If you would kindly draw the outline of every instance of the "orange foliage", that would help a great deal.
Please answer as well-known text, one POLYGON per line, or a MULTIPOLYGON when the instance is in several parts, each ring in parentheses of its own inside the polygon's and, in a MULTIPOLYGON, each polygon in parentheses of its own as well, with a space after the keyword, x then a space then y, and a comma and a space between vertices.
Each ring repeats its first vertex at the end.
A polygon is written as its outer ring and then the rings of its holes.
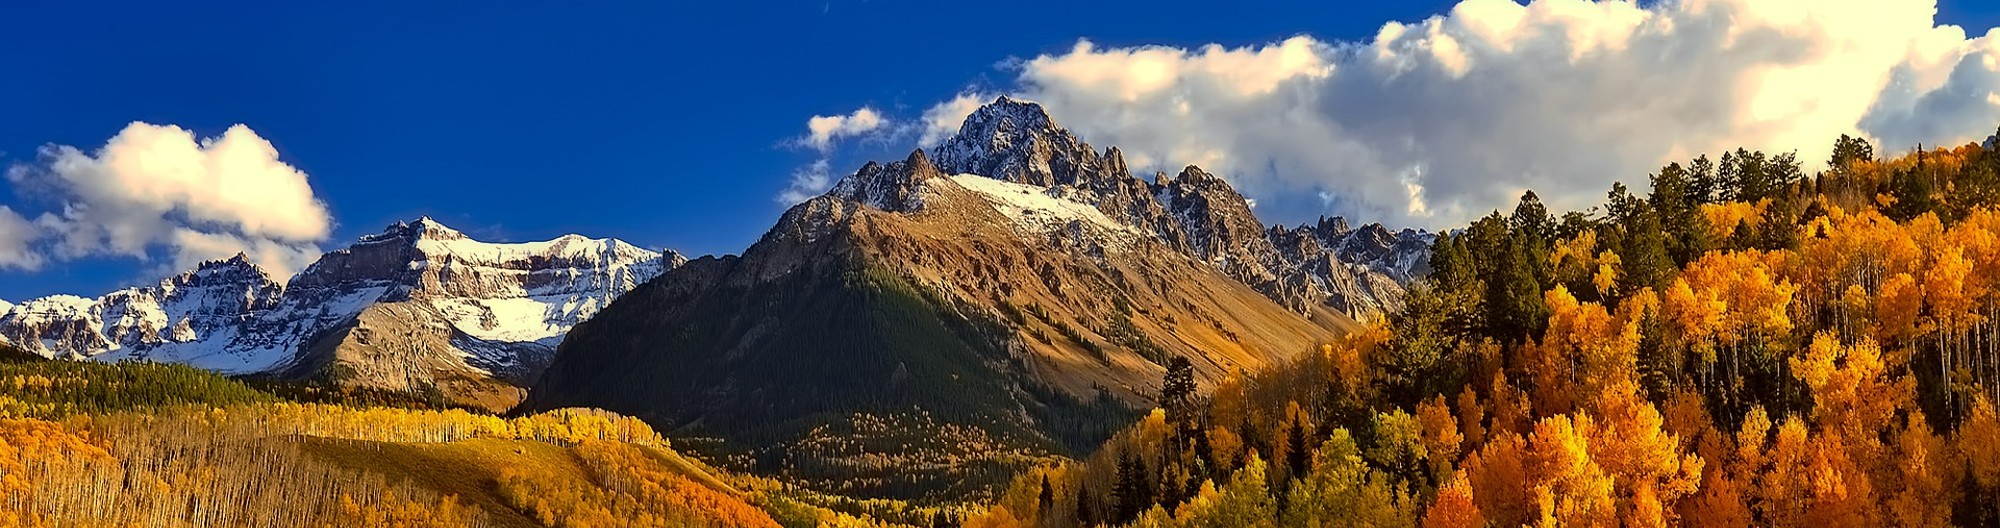
POLYGON ((84 432, 71 432, 61 424, 35 419, 0 419, 0 526, 28 526, 61 525, 60 519, 48 519, 39 503, 42 493, 67 493, 71 491, 62 488, 71 482, 83 479, 83 474, 95 467, 115 462, 107 451, 84 432))
POLYGON ((578 489, 558 488, 544 480, 521 473, 504 474, 499 485, 503 496, 516 507, 529 512, 545 525, 565 527, 641 527, 679 525, 739 527, 776 527, 777 523, 762 511, 731 495, 712 489, 672 472, 643 447, 621 443, 586 441, 574 447, 577 456, 590 470, 598 486, 578 489))
POLYGON ((1439 489, 1437 499, 1425 513, 1422 522, 1423 528, 1480 528, 1486 526, 1486 520, 1473 499, 1473 491, 1465 474, 1459 474, 1453 478, 1443 487, 1439 489))
POLYGON ((408 500, 391 494, 384 494, 380 503, 367 507, 355 501, 352 496, 342 495, 341 500, 343 513, 361 528, 467 528, 475 526, 478 510, 459 504, 456 496, 448 495, 435 504, 426 504, 408 500))
POLYGON ((1440 395, 1419 405, 1415 416, 1421 429, 1421 441, 1429 458, 1433 474, 1441 480, 1450 473, 1454 463, 1456 462, 1465 438, 1444 397, 1440 395))
POLYGON ((1544 294, 1544 300, 1550 311, 1549 325, 1540 346, 1533 348, 1532 368, 1535 378, 1537 410, 1546 415, 1564 413, 1575 408, 1574 396, 1595 394, 1614 384, 1633 379, 1640 336, 1637 320, 1622 320, 1613 316, 1597 303, 1581 303, 1562 285, 1544 294))
POLYGON ((1733 346, 1749 338, 1778 335, 1790 331, 1792 327, 1789 311, 1797 287, 1776 272, 1785 266, 1785 253, 1754 251, 1710 252, 1688 266, 1669 288, 1663 300, 1664 315, 1675 335, 1703 354, 1705 360, 1714 361, 1714 346, 1733 346))

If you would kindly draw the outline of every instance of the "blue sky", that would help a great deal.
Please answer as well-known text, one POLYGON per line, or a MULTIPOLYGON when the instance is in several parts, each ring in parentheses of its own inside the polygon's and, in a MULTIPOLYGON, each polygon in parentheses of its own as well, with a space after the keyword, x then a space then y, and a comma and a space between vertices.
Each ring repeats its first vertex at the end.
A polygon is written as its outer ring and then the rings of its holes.
MULTIPOLYGON (((37 147, 50 143, 95 150, 131 121, 179 125, 206 137, 243 123, 276 146, 282 161, 305 172, 336 223, 322 247, 333 248, 391 222, 427 214, 488 240, 531 240, 576 232, 698 254, 738 252, 762 233, 785 206, 773 199, 795 170, 817 156, 787 143, 805 132, 805 119, 869 106, 905 120, 965 89, 1010 91, 1016 73, 995 66, 1007 58, 1066 52, 1082 37, 1104 46, 1258 45, 1306 34, 1323 41, 1369 40, 1387 20, 1415 21, 1450 8, 1451 2, 943 2, 603 2, 579 7, 543 2, 246 3, 232 2, 146 3, 50 2, 11 6, 0 27, 0 165, 35 163, 37 147)), ((53 261, 38 271, 0 270, 0 299, 18 300, 53 293, 97 294, 145 276, 152 265, 122 256, 53 261)), ((1939 21, 1979 28, 2000 26, 2000 5, 1985 1, 1942 1, 1939 21)), ((899 157, 914 145, 907 142, 845 144, 831 159, 836 178, 870 158, 899 157)), ((0 183, 0 202, 29 217, 60 209, 60 199, 0 183)))

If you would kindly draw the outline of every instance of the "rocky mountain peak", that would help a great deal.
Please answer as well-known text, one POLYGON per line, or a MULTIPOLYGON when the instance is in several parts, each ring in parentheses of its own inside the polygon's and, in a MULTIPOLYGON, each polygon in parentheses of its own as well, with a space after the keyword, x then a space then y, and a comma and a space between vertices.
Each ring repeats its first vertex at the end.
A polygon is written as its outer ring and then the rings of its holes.
POLYGON ((240 252, 231 258, 205 261, 192 270, 164 279, 160 285, 160 290, 167 293, 193 288, 224 286, 239 286, 258 296, 266 295, 275 296, 282 286, 269 276, 268 272, 250 260, 246 254, 240 252))
POLYGON ((1219 185, 1225 187, 1229 186, 1223 180, 1197 166, 1188 165, 1172 180, 1177 183, 1188 185, 1210 186, 1219 185))
POLYGON ((1330 239, 1344 236, 1353 231, 1345 218, 1340 216, 1329 217, 1321 216, 1317 222, 1312 228, 1316 235, 1324 239, 1330 239))
POLYGON ((1011 182, 1048 187, 1091 180, 1101 175, 1098 154, 1067 130, 1056 124, 1039 104, 1016 100, 1003 96, 973 112, 963 123, 958 132, 933 148, 932 155, 941 169, 952 174, 977 174, 1011 182))
POLYGON ((912 152, 905 160, 884 165, 871 161, 855 173, 842 179, 827 195, 885 211, 900 212, 912 212, 922 209, 924 202, 925 182, 947 176, 919 149, 912 152))
POLYGON ((462 232, 444 225, 426 215, 412 221, 398 221, 387 226, 378 233, 361 237, 359 243, 375 243, 395 240, 413 244, 419 240, 468 240, 469 238, 462 232))
POLYGON ((1019 100, 1003 95, 969 115, 961 127, 958 137, 970 139, 982 139, 996 150, 1003 150, 1020 140, 1040 136, 1053 136, 1068 135, 1038 103, 1019 100))
POLYGON ((418 228, 421 238, 436 240, 461 240, 470 239, 464 233, 446 226, 426 215, 411 223, 411 227, 418 228))

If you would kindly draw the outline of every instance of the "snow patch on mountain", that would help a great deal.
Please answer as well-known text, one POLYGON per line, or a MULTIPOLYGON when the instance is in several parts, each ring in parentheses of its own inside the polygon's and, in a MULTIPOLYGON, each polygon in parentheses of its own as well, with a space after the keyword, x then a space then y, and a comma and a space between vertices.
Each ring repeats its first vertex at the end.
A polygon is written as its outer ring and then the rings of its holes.
POLYGON ((109 361, 140 360, 181 363, 229 374, 268 373, 297 364, 305 350, 378 304, 411 302, 428 307, 437 320, 414 322, 447 327, 474 344, 454 352, 476 366, 520 366, 516 352, 547 353, 568 329, 593 315, 619 295, 686 261, 678 253, 646 250, 621 241, 570 235, 547 241, 487 244, 427 218, 391 225, 381 233, 361 237, 354 245, 327 253, 287 284, 279 284, 244 257, 211 262, 152 286, 124 289, 93 299, 63 294, 0 307, 0 339, 42 356, 109 361))
POLYGON ((973 174, 960 174, 948 178, 954 183, 974 192, 1005 216, 1012 220, 1019 229, 1028 234, 1042 236, 1082 227, 1095 234, 1108 245, 1119 245, 1146 234, 1137 229, 1113 220, 1095 207, 1064 196, 1062 187, 1050 188, 1008 182, 973 174))

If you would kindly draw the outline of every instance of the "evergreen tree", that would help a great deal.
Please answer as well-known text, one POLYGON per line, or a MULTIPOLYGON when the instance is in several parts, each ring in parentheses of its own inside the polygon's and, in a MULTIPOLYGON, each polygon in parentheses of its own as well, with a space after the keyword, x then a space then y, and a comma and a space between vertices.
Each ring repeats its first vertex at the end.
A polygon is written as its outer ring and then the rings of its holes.
POLYGON ((1688 167, 1689 189, 1689 198, 1696 204, 1714 203, 1719 200, 1720 188, 1716 175, 1715 164, 1704 154, 1694 159, 1688 167))
POLYGON ((1087 485, 1079 484, 1077 490, 1075 518, 1079 527, 1091 527, 1098 524, 1094 503, 1094 499, 1089 492, 1087 485))
POLYGON ((1312 454, 1307 442, 1309 434, 1301 420, 1290 420, 1286 431, 1288 450, 1286 454, 1286 463, 1291 479, 1302 479, 1309 473, 1312 454))
POLYGON ((1047 474, 1042 474, 1041 479, 1040 490, 1037 499, 1037 516, 1045 519, 1049 517, 1054 505, 1054 492, 1049 481, 1047 474))
POLYGON ((1194 377, 1194 369, 1190 360, 1183 356, 1175 356, 1168 361, 1162 384, 1160 404, 1166 415, 1167 423, 1170 428, 1174 450, 1177 454, 1183 440, 1198 427, 1196 420, 1200 410, 1197 399, 1197 387, 1194 377))
POLYGON ((1829 172, 1843 176, 1852 176, 1850 165, 1855 162, 1872 160, 1874 156, 1874 147, 1864 139, 1842 134, 1836 141, 1831 155, 1827 163, 1829 172))
POLYGON ((1496 255, 1498 261, 1495 276, 1486 284, 1487 324, 1495 336, 1510 342, 1521 342, 1539 334, 1546 323, 1547 311, 1541 300, 1543 282, 1537 278, 1546 267, 1546 258, 1535 258, 1541 252, 1535 251, 1527 237, 1513 236, 1508 238, 1504 251, 1496 255))
POLYGON ((1929 177, 1917 171, 1898 171, 1892 178, 1889 194, 1894 198, 1894 201, 1883 213, 1898 222, 1905 222, 1915 218, 1923 213, 1934 210, 1935 202, 1932 196, 1933 188, 1929 177))
POLYGON ((1677 163, 1666 166, 1652 177, 1653 190, 1649 200, 1650 209, 1658 215, 1660 228, 1665 230, 1663 241, 1667 252, 1676 267, 1682 266, 1698 257, 1708 250, 1707 225, 1700 212, 1700 202, 1694 198, 1689 172, 1677 163))
POLYGON ((1643 288, 1659 285, 1679 267, 1667 252, 1663 227, 1660 223, 1658 217, 1642 204, 1623 230, 1626 234, 1623 245, 1619 250, 1623 271, 1620 281, 1622 293, 1629 294, 1643 288))
POLYGON ((1118 524, 1128 523, 1153 506, 1153 499, 1144 463, 1133 453, 1128 451, 1121 454, 1114 493, 1117 506, 1114 521, 1118 524))

